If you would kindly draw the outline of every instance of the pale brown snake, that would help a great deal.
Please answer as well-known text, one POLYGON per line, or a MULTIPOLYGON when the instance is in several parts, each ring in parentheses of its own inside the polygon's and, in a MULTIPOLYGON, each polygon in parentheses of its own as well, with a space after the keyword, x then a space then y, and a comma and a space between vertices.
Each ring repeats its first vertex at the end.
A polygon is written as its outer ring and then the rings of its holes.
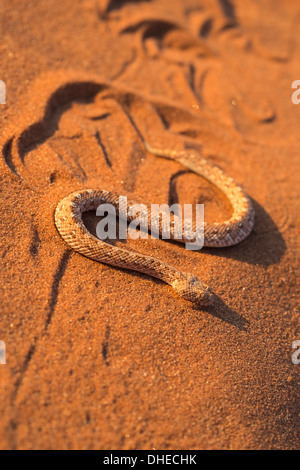
MULTIPOLYGON (((183 298, 199 305, 206 306, 212 304, 214 295, 209 287, 202 283, 195 275, 181 272, 157 259, 111 245, 97 238, 90 233, 85 226, 82 219, 83 212, 97 209, 100 204, 107 203, 112 204, 118 212, 119 195, 101 189, 97 190, 90 189, 75 192, 60 201, 55 212, 55 220, 56 226, 61 236, 70 247, 81 254, 98 261, 115 266, 141 272, 159 279, 172 286, 177 293, 183 298)), ((254 211, 250 199, 236 182, 217 167, 209 163, 198 154, 191 152, 180 152, 154 149, 145 143, 146 149, 151 153, 160 157, 168 158, 176 161, 209 181, 222 191, 231 204, 233 212, 230 219, 221 223, 204 223, 204 247, 226 247, 234 245, 245 239, 250 233, 254 224, 254 211)), ((171 239, 175 237, 171 225, 171 239)), ((181 241, 185 242, 184 234, 181 241)))

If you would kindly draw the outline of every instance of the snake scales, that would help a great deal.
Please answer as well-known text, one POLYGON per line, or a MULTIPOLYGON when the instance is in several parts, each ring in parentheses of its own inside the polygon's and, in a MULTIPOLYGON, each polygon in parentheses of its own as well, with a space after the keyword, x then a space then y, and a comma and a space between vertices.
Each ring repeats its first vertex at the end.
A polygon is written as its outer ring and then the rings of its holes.
MULTIPOLYGON (((113 205, 118 212, 119 195, 101 190, 84 190, 75 192, 61 200, 57 206, 55 213, 55 220, 56 226, 61 236, 70 247, 81 254, 95 260, 115 266, 141 272, 159 279, 172 286, 175 291, 183 298, 199 305, 208 306, 213 302, 214 295, 208 286, 203 283, 194 275, 187 273, 183 273, 155 258, 110 245, 92 235, 85 226, 82 220, 82 212, 96 210, 99 205, 104 203, 113 205)), ((250 234, 254 224, 254 212, 250 199, 236 182, 220 169, 195 153, 189 152, 180 152, 154 149, 145 142, 146 149, 151 153, 157 156, 174 160, 206 179, 219 188, 228 199, 231 204, 233 211, 230 219, 221 223, 204 223, 204 246, 211 247, 225 247, 234 245, 240 242, 250 234)), ((170 231, 171 239, 174 239, 174 231, 171 224, 170 231)), ((186 241, 183 234, 182 242, 186 241)), ((162 228, 160 223, 159 229, 160 233, 162 228)))

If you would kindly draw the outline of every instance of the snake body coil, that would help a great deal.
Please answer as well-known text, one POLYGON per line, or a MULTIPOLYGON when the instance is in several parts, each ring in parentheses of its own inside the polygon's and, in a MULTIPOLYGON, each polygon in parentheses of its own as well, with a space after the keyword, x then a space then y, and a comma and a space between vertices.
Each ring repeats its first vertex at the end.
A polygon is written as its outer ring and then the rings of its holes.
MULTIPOLYGON (((188 273, 183 273, 157 259, 108 244, 92 235, 85 226, 82 220, 82 213, 91 210, 96 210, 100 204, 112 204, 118 212, 119 196, 103 190, 83 190, 71 194, 58 203, 55 213, 55 220, 56 226, 61 236, 71 248, 85 256, 107 264, 141 272, 157 278, 172 286, 175 291, 183 298, 197 304, 205 306, 210 305, 213 301, 213 295, 210 289, 195 276, 188 273)), ((222 191, 231 204, 233 211, 231 218, 223 223, 204 223, 204 246, 211 247, 225 247, 234 245, 245 239, 250 233, 254 224, 254 212, 250 199, 233 179, 228 176, 221 170, 198 155, 193 153, 154 149, 145 142, 146 149, 151 153, 157 156, 171 159, 180 163, 197 174, 205 178, 222 191)), ((174 238, 174 232, 171 227, 171 239, 174 238)), ((160 234, 163 227, 159 227, 160 234)), ((186 241, 183 235, 182 242, 186 241)))

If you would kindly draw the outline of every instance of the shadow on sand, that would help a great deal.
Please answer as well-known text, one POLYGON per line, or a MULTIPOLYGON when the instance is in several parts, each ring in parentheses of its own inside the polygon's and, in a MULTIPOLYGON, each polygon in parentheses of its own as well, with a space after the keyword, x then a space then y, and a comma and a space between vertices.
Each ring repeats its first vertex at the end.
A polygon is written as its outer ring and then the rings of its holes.
MULTIPOLYGON (((256 215, 256 220, 253 232, 246 240, 235 246, 226 248, 205 248, 198 251, 214 256, 235 259, 247 264, 267 266, 275 264, 280 261, 286 250, 286 245, 282 236, 274 222, 264 209, 255 201, 252 200, 256 215)), ((231 308, 219 297, 215 295, 215 300, 213 305, 208 308, 191 306, 193 310, 203 313, 204 311, 213 316, 243 331, 248 331, 250 326, 249 321, 244 318, 237 312, 231 308)), ((89 231, 96 237, 96 226, 99 220, 92 211, 83 215, 84 222, 89 231)), ((114 245, 121 242, 125 245, 126 240, 111 240, 108 242, 114 245)), ((133 271, 127 271, 131 274, 139 277, 146 275, 133 271)), ((154 282, 160 283, 162 282, 153 278, 154 282)))

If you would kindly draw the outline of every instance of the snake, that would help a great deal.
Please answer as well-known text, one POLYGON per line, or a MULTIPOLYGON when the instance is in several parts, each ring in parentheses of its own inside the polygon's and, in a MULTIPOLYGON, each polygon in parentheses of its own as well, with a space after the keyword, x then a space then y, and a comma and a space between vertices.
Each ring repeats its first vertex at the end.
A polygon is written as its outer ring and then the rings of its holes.
MULTIPOLYGON (((216 297, 211 288, 201 281, 198 277, 191 273, 182 272, 156 258, 110 244, 92 235, 84 224, 82 216, 84 212, 95 210, 102 204, 110 204, 115 208, 116 212, 120 217, 119 195, 103 189, 85 189, 74 192, 61 200, 55 210, 55 224, 59 233, 68 246, 77 252, 93 260, 117 267, 140 272, 160 280, 171 286, 177 294, 186 300, 201 307, 206 307, 212 305, 216 297)), ((203 223, 204 247, 214 247, 219 248, 233 246, 244 240, 252 231, 254 224, 255 212, 250 198, 238 184, 217 166, 209 162, 197 152, 160 149, 153 147, 148 143, 144 142, 146 150, 157 157, 170 159, 179 163, 191 171, 207 180, 220 190, 228 200, 232 208, 231 218, 222 222, 203 223)), ((170 239, 175 241, 175 234, 174 224, 170 225, 170 239)), ((158 229, 160 236, 163 231, 163 222, 160 218, 158 229)), ((183 243, 187 241, 186 232, 184 232, 181 239, 176 240, 183 243)), ((135 202, 127 201, 127 210, 135 202)), ((146 220, 150 231, 150 215, 146 220)), ((128 221, 132 220, 132 216, 128 216, 128 221)))

